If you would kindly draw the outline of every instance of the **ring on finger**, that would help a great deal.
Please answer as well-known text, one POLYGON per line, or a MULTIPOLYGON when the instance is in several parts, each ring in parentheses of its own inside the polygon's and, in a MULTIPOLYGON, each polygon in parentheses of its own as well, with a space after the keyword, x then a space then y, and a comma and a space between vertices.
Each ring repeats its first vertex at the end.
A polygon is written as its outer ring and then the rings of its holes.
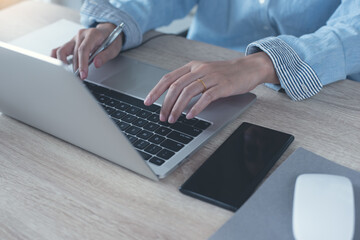
POLYGON ((199 79, 197 81, 201 83, 203 85, 203 89, 202 93, 204 93, 207 89, 207 88, 204 82, 201 78, 197 78, 199 79))

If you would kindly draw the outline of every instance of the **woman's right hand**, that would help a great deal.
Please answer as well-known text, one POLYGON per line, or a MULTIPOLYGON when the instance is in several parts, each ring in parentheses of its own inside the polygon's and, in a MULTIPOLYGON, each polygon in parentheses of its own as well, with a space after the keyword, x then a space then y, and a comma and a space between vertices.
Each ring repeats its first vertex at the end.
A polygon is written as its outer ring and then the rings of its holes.
MULTIPOLYGON (((67 59, 68 56, 73 55, 73 68, 75 72, 79 68, 80 78, 83 79, 87 78, 88 74, 88 64, 89 58, 91 53, 95 52, 96 50, 115 28, 116 26, 111 23, 99 23, 96 28, 83 29, 79 30, 78 34, 71 39, 70 41, 59 47, 52 50, 51 57, 56 58, 60 60, 66 64, 68 64, 67 59)), ((107 49, 106 49, 100 53, 94 58, 93 62, 95 67, 98 68, 108 61, 116 57, 120 53, 122 46, 123 32, 107 49)))

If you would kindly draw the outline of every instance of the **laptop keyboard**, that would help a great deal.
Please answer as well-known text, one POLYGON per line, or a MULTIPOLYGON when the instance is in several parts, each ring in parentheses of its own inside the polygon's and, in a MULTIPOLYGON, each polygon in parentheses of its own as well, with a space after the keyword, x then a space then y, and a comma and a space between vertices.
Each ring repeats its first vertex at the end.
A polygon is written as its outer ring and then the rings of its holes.
POLYGON ((185 114, 181 115, 176 123, 172 124, 158 120, 161 107, 157 105, 146 106, 141 100, 119 92, 85 81, 85 84, 111 118, 145 160, 159 166, 163 164, 188 144, 204 130, 209 127, 212 123, 196 118, 190 119, 186 119, 185 114))

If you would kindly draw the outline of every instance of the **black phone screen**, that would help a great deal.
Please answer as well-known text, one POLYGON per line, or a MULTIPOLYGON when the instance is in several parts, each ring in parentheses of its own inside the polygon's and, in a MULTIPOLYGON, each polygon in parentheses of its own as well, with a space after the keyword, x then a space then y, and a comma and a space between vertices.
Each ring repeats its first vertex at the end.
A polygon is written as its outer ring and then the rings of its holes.
POLYGON ((204 163, 179 189, 183 193, 216 205, 235 212, 251 195, 275 163, 295 138, 292 135, 248 123, 243 123, 204 163))

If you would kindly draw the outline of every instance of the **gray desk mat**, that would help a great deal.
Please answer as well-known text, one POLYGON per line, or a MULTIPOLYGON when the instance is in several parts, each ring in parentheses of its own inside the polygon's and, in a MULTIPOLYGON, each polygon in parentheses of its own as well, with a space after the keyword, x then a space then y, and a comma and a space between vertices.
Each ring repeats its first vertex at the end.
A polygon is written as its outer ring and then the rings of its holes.
MULTIPOLYGON (((355 198, 355 215, 356 217, 355 224, 359 226, 360 206, 356 204, 360 197, 360 173, 335 163, 302 148, 298 148, 288 159, 281 164, 248 200, 234 215, 231 219, 222 226, 214 235, 209 238, 212 240, 219 239, 223 240, 232 239, 252 239, 256 240, 267 239, 275 239, 279 240, 284 239, 294 239, 292 232, 292 211, 294 187, 297 176, 306 173, 320 173, 340 175, 348 177, 351 181, 353 185, 355 198)), ((354 239, 360 239, 360 228, 355 228, 355 232, 354 239)))

